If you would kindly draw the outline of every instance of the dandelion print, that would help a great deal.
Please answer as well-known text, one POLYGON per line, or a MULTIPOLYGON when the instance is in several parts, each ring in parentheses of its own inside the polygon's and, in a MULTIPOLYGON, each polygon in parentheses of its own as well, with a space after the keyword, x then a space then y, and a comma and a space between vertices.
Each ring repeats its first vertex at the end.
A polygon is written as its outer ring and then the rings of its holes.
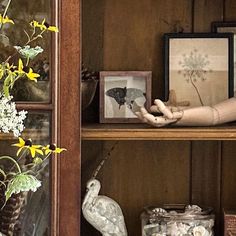
POLYGON ((202 100, 200 92, 197 86, 197 82, 203 82, 208 79, 207 78, 207 73, 211 73, 211 69, 209 67, 210 63, 208 59, 208 55, 203 55, 199 53, 197 49, 192 50, 189 55, 184 54, 182 55, 183 57, 182 61, 179 61, 179 65, 184 69, 179 71, 179 73, 183 75, 183 76, 186 80, 186 82, 191 83, 191 84, 196 92, 200 102, 203 107, 204 104, 202 100))

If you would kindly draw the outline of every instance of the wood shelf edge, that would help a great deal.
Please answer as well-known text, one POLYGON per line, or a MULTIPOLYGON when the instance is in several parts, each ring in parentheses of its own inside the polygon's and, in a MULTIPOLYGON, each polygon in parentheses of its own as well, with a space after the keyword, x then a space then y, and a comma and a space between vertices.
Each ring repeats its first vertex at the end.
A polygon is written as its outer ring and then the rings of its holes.
POLYGON ((146 127, 140 128, 138 125, 136 129, 134 125, 130 127, 125 125, 118 128, 114 125, 94 125, 86 126, 82 127, 82 140, 236 140, 236 127, 231 128, 227 126, 225 127, 217 127, 189 128, 183 127, 185 128, 152 128, 146 127))

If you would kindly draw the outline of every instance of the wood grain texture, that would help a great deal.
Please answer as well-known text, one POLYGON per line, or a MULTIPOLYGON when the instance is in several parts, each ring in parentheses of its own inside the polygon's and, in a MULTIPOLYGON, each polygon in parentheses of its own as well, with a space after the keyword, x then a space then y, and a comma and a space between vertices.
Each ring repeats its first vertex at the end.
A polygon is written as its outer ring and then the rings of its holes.
POLYGON ((144 124, 89 124, 82 126, 82 139, 85 140, 236 140, 236 129, 230 125, 215 127, 174 127, 154 128, 148 125, 144 124))
MULTIPOLYGON (((164 142, 147 142, 133 141, 125 142, 121 141, 115 149, 98 176, 98 178, 102 183, 102 187, 101 194, 109 196, 118 201, 122 208, 124 213, 129 235, 141 235, 141 227, 140 214, 143 208, 148 205, 158 205, 166 203, 189 203, 189 183, 190 179, 189 172, 189 157, 190 155, 189 142, 164 142)), ((86 166, 83 170, 83 186, 90 176, 98 164, 100 159, 105 156, 107 152, 114 143, 109 141, 102 144, 99 142, 83 142, 83 152, 82 167, 86 166)), ((97 235, 92 228, 86 224, 82 226, 82 236, 88 235, 91 236, 97 235)))
POLYGON ((169 32, 173 31, 175 27, 183 27, 186 32, 191 31, 191 1, 182 0, 178 1, 177 7, 175 0, 156 1, 150 0, 131 1, 123 0, 118 1, 112 0, 108 0, 105 2, 104 25, 104 70, 144 70, 153 71, 153 98, 163 97, 164 90, 163 81, 164 77, 163 72, 163 42, 162 37, 163 33, 169 32))
POLYGON ((225 5, 224 20, 227 21, 236 21, 236 1, 234 0, 225 0, 225 5))
POLYGON ((59 112, 60 116, 59 123, 59 137, 60 145, 68 149, 69 150, 60 156, 60 187, 59 192, 60 196, 59 209, 59 220, 60 222, 59 235, 80 235, 80 226, 78 222, 80 222, 80 140, 80 77, 80 35, 80 1, 74 0, 69 0, 65 1, 61 1, 60 24, 60 71, 59 112))
POLYGON ((236 203, 235 199, 236 195, 236 181, 235 183, 236 177, 236 157, 235 159, 236 153, 235 142, 223 142, 223 149, 222 153, 223 157, 222 170, 222 208, 232 209, 236 210, 236 203))
POLYGON ((82 45, 83 64, 90 69, 95 71, 99 71, 103 70, 103 49, 104 39, 103 41, 104 33, 104 13, 105 9, 104 8, 105 0, 98 0, 100 1, 92 0, 81 0, 82 4, 82 45))
MULTIPOLYGON (((236 159, 235 157, 236 153, 235 142, 231 141, 227 141, 229 142, 223 142, 222 145, 222 177, 221 198, 221 220, 223 225, 223 211, 224 209, 229 210, 236 210, 236 203, 235 199, 236 193, 236 181, 235 183, 236 177, 236 159)), ((223 227, 221 227, 221 235, 223 235, 223 227)))
POLYGON ((222 21, 224 12, 223 0, 195 0, 194 3, 194 10, 193 15, 194 13, 193 31, 196 32, 211 32, 211 23, 214 21, 222 21))
POLYGON ((221 201, 220 195, 221 187, 221 141, 199 141, 192 143, 192 169, 191 180, 192 178, 191 187, 191 200, 192 204, 196 204, 201 206, 205 206, 212 207, 216 216, 216 231, 218 231, 220 227, 220 217, 221 211, 220 207, 221 201))

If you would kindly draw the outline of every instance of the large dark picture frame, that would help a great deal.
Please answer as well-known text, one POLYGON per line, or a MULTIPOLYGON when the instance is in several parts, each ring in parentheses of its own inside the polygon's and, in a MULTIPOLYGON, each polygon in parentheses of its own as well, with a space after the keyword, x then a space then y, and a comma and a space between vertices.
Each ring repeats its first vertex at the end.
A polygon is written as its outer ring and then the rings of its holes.
POLYGON ((234 94, 234 84, 233 80, 234 76, 234 72, 233 61, 234 61, 233 50, 234 43, 232 33, 184 33, 172 33, 164 35, 165 51, 165 100, 168 100, 170 90, 174 90, 177 100, 181 104, 185 104, 191 107, 205 105, 210 106, 220 102, 233 96, 234 94))
POLYGON ((228 21, 226 22, 212 22, 212 32, 217 33, 233 33, 234 35, 234 95, 236 95, 236 21, 228 21))
POLYGON ((148 109, 151 105, 151 85, 152 71, 101 71, 100 74, 100 123, 141 123, 141 122, 134 113, 140 110, 140 107, 144 106, 148 109))

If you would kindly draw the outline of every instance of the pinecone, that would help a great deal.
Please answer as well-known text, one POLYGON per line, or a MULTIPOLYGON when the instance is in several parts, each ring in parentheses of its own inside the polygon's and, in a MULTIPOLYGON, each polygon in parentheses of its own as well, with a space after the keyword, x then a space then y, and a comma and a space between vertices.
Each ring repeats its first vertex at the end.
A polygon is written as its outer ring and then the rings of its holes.
POLYGON ((99 76, 99 73, 94 71, 91 71, 83 65, 82 64, 82 69, 81 73, 82 77, 82 80, 87 80, 91 79, 98 80, 99 76))
MULTIPOLYGON (((28 193, 21 193, 17 194, 13 194, 8 201, 7 201, 5 206, 0 211, 0 231, 7 236, 17 236, 19 232, 20 228, 20 222, 18 221, 19 217, 22 212, 22 209, 24 205, 27 194, 28 193)), ((5 202, 4 187, 0 188, 0 209, 4 204, 5 202)))

